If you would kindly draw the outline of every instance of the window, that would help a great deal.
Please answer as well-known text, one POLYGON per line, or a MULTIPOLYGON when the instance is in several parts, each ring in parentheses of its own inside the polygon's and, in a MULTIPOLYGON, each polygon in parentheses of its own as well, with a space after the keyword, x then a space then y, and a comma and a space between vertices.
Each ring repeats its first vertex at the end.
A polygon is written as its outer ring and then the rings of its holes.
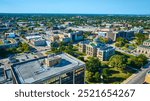
POLYGON ((84 71, 85 71, 83 67, 81 68, 80 68, 76 70, 75 71, 75 84, 84 84, 84 71))
POLYGON ((56 77, 52 78, 44 82, 46 84, 59 84, 60 82, 60 81, 59 77, 56 77))
POLYGON ((73 71, 66 73, 62 75, 61 76, 61 84, 73 84, 73 71))

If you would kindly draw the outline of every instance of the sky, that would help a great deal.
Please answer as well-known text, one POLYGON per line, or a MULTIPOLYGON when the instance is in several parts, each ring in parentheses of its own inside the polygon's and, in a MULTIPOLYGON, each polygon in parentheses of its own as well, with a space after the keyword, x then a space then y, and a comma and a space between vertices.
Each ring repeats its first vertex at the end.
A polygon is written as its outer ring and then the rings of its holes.
POLYGON ((67 13, 84 14, 150 14, 150 0, 0 0, 0 13, 67 13))

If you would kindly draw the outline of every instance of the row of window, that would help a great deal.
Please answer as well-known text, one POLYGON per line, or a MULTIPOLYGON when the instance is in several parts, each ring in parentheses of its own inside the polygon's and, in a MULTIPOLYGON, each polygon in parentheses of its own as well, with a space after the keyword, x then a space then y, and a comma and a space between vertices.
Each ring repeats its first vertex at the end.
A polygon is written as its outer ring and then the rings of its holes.
POLYGON ((85 72, 84 68, 79 68, 81 69, 78 69, 74 71, 76 73, 73 74, 73 71, 63 74, 60 76, 55 77, 45 81, 44 83, 47 84, 73 84, 75 82, 75 84, 83 84, 84 82, 84 70, 85 72), (73 83, 73 79, 75 79, 75 80, 73 83))

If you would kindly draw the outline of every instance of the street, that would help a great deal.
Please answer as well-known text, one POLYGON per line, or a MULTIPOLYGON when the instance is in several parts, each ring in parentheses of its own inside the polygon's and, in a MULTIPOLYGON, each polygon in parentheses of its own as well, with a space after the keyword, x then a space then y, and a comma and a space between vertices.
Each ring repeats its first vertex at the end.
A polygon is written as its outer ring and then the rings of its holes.
POLYGON ((136 74, 136 76, 126 83, 129 84, 143 84, 145 79, 146 74, 149 70, 150 72, 150 64, 149 62, 146 66, 146 68, 144 68, 136 74))

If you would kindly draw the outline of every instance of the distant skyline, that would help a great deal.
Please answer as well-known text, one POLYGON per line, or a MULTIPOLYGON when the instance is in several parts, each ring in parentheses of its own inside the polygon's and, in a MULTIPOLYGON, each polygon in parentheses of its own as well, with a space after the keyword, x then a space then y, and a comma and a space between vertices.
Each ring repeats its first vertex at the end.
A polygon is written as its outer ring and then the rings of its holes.
POLYGON ((150 0, 0 0, 0 13, 57 13, 76 14, 150 14, 150 8, 149 3, 150 5, 150 0))

